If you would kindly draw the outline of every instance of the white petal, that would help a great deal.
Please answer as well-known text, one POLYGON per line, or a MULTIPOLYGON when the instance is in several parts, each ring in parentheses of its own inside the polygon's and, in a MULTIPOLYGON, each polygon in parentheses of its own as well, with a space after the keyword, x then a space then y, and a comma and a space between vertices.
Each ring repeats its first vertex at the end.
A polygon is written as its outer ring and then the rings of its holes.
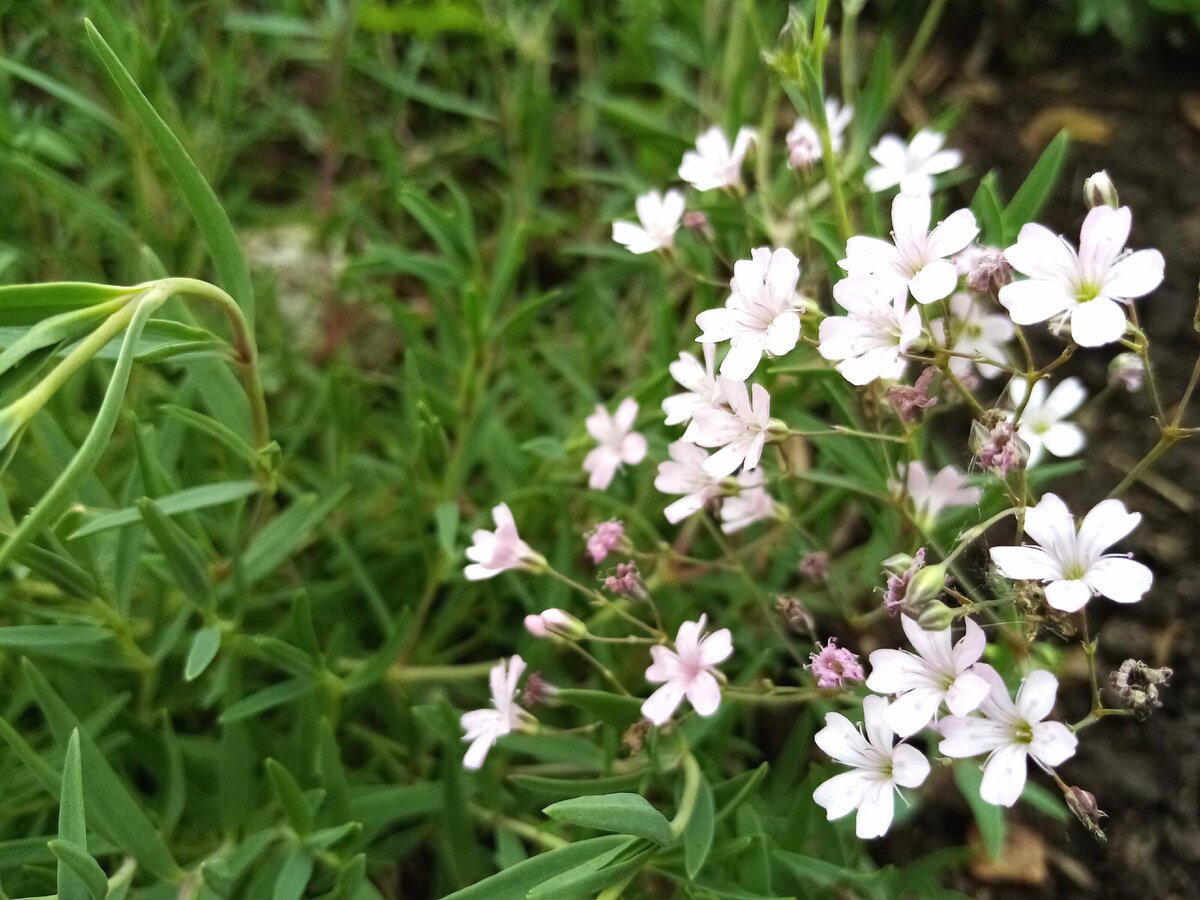
POLYGON ((1017 271, 1032 278, 1049 280, 1066 285, 1073 283, 1078 269, 1075 251, 1058 236, 1045 227, 1035 223, 1029 223, 1022 227, 1018 235, 1017 243, 1004 251, 1004 256, 1017 271))
POLYGON ((643 254, 652 252, 660 247, 659 242, 655 239, 643 228, 627 221, 614 221, 612 227, 612 239, 616 242, 623 245, 631 252, 635 254, 643 254))
POLYGON ((956 671, 962 671, 982 658, 983 653, 986 646, 986 636, 982 628, 972 619, 968 617, 964 620, 965 630, 964 634, 955 645, 952 652, 956 671))
POLYGON ((720 366, 720 372, 721 376, 734 381, 743 382, 751 376, 761 359, 763 350, 763 338, 761 334, 754 335, 742 335, 735 338, 728 353, 720 366))
POLYGON ((1101 297, 1077 305, 1073 310, 1071 316, 1071 336, 1075 342, 1084 347, 1098 347, 1118 341, 1125 334, 1127 322, 1124 309, 1122 305, 1112 300, 1101 297))
POLYGON ((766 349, 775 356, 780 356, 789 352, 796 347, 799 337, 801 324, 799 315, 794 312, 787 312, 776 317, 768 327, 765 338, 766 349))
POLYGON ((708 343, 728 340, 736 334, 740 332, 736 317, 731 310, 723 307, 701 311, 696 318, 696 323, 703 333, 697 338, 697 342, 708 343))
POLYGON ((879 779, 872 784, 861 802, 856 820, 856 835, 861 839, 869 839, 881 836, 889 829, 894 813, 894 802, 893 785, 889 779, 879 779))
POLYGON ((713 715, 719 707, 721 694, 719 684, 713 675, 707 671, 701 671, 694 676, 688 684, 686 694, 689 701, 699 716, 705 717, 713 715))
POLYGON ((1143 296, 1156 289, 1162 283, 1165 264, 1161 253, 1156 250, 1141 250, 1121 259, 1113 266, 1104 282, 1103 291, 1108 296, 1120 298, 1135 298, 1143 296))
POLYGON ((1138 602, 1151 587, 1153 582, 1153 573, 1148 567, 1134 560, 1116 556, 1104 558, 1093 564, 1084 575, 1084 580, 1091 589, 1116 602, 1123 603, 1138 602))
POLYGON ((1079 258, 1082 269, 1091 278, 1100 277, 1108 270, 1127 242, 1131 226, 1131 214, 1127 206, 1115 209, 1102 204, 1090 210, 1081 227, 1079 258))
POLYGON ((1099 503, 1085 516, 1080 525, 1077 542, 1080 557, 1088 562, 1099 559, 1109 547, 1125 538, 1137 527, 1141 520, 1141 513, 1129 513, 1123 502, 1117 499, 1107 499, 1099 503))
POLYGON ((943 692, 937 688, 923 687, 907 691, 890 704, 885 712, 885 719, 890 728, 901 738, 906 738, 916 733, 926 726, 935 715, 943 699, 943 692))
POLYGON ((660 726, 668 722, 685 695, 685 684, 679 680, 674 680, 666 683, 652 694, 643 704, 641 708, 641 713, 654 724, 660 726))
POLYGON ((702 640, 699 646, 699 657, 702 664, 706 666, 714 666, 726 660, 732 654, 733 650, 730 629, 722 628, 712 633, 702 640))
POLYGON ((1011 730, 1001 723, 978 717, 960 717, 952 715, 942 718, 939 723, 939 730, 942 736, 938 749, 941 754, 954 758, 968 758, 991 752, 1011 739, 1011 730))
POLYGON ((589 475, 588 485, 591 490, 605 490, 610 486, 620 462, 620 458, 608 448, 600 447, 589 452, 585 457, 583 463, 583 468, 589 475))
POLYGON ((890 756, 894 740, 894 732, 887 723, 886 713, 889 703, 884 697, 869 696, 863 699, 864 727, 868 741, 875 749, 882 759, 890 756))
POLYGON ((1048 716, 1054 705, 1058 684, 1056 677, 1046 670, 1034 670, 1024 678, 1016 696, 1015 704, 1019 713, 1026 722, 1030 724, 1039 722, 1048 716))
POLYGON ((1024 523, 1025 531, 1036 541, 1061 563, 1069 556, 1073 556, 1073 550, 1075 542, 1075 526, 1073 517, 1063 501, 1055 493, 1045 494, 1036 506, 1026 511, 1024 523))
POLYGON ((927 664, 918 657, 904 651, 887 648, 871 652, 869 659, 872 671, 866 680, 867 687, 872 691, 882 694, 894 694, 920 687, 928 686, 931 682, 927 664))
POLYGON ((1071 377, 1060 382, 1039 404, 1056 419, 1064 418, 1079 409, 1087 399, 1087 393, 1081 380, 1077 377, 1071 377))
POLYGON ((1086 436, 1082 429, 1073 424, 1060 422, 1047 429, 1042 436, 1042 446, 1051 454, 1060 458, 1065 458, 1077 455, 1086 446, 1086 436))
POLYGON ((1031 279, 1023 281, 1017 281, 1002 287, 999 294, 999 301, 1009 313, 1013 322, 1019 325, 1027 325, 1045 321, 1076 305, 1077 301, 1069 289, 1059 282, 1040 279, 1031 279))
POLYGON ((1064 579, 1051 582, 1045 586, 1045 594, 1047 603, 1053 608, 1066 612, 1075 612, 1084 607, 1091 598, 1092 592, 1088 584, 1081 580, 1068 580, 1064 579))
POLYGON ((718 480, 734 473, 746 460, 746 443, 739 442, 725 446, 704 461, 703 468, 705 473, 718 480))
POLYGON ((829 712, 825 718, 826 724, 814 737, 814 741, 823 752, 839 762, 857 767, 874 764, 877 760, 877 754, 859 730, 844 716, 839 713, 829 712))
POLYGON ((632 398, 625 398, 619 405, 613 417, 616 429, 620 433, 626 433, 631 429, 635 422, 639 407, 638 403, 632 398))
POLYGON ((906 744, 901 744, 896 747, 893 753, 893 780, 902 787, 914 788, 920 786, 924 782, 930 771, 930 765, 928 759, 917 749, 906 744))
POLYGON ((471 770, 476 770, 481 768, 491 747, 496 743, 496 736, 490 732, 481 735, 472 741, 464 756, 463 763, 464 767, 471 770))
POLYGON ((985 763, 983 777, 980 788, 980 796, 986 801, 995 805, 1010 807, 1015 804, 1021 793, 1026 779, 1026 745, 1009 744, 997 749, 985 763))
POLYGON ((697 492, 689 494, 670 504, 664 510, 664 516, 670 524, 677 524, 702 509, 706 501, 703 495, 697 492))
POLYGON ((928 232, 931 216, 931 198, 927 193, 915 194, 901 193, 894 197, 891 210, 892 214, 893 232, 897 247, 901 248, 923 242, 928 232))
POLYGON ((949 296, 958 285, 958 275, 956 267, 950 261, 938 259, 928 263, 910 280, 909 287, 915 300, 923 304, 931 303, 949 296))
POLYGON ((1060 578, 1062 573, 1060 565, 1039 547, 994 547, 989 550, 991 558, 1005 577, 1016 580, 1048 580, 1060 578))
POLYGON ((961 251, 978 235, 979 229, 973 213, 968 209, 962 209, 953 213, 933 229, 929 236, 928 249, 931 254, 938 257, 946 257, 961 251))
POLYGON ((1033 728, 1033 738, 1028 752, 1043 764, 1051 767, 1059 765, 1074 756, 1078 743, 1078 738, 1064 724, 1057 722, 1041 722, 1033 728))
POLYGON ((813 794, 814 802, 826 809, 828 821, 840 819, 859 807, 867 793, 877 780, 867 773, 856 771, 848 771, 837 775, 824 782, 816 788, 813 794))
POLYGON ((988 696, 990 686, 985 679, 971 672, 964 672, 957 677, 946 693, 946 705, 952 714, 958 716, 965 716, 977 709, 984 698, 988 696))

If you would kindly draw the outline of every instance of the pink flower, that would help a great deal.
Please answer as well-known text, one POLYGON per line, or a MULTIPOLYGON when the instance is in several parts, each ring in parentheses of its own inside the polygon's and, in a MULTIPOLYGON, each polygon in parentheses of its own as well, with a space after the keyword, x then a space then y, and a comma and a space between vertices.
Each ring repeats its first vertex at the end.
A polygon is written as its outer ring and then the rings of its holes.
POLYGON ((641 434, 631 431, 638 412, 638 404, 630 397, 622 401, 614 415, 610 416, 602 405, 598 405, 595 412, 585 420, 587 431, 600 445, 588 453, 583 462, 583 467, 590 475, 588 483, 589 487, 596 490, 604 490, 610 485, 617 470, 623 464, 635 465, 643 460, 647 451, 646 440, 641 434))
POLYGON ((738 474, 739 493, 726 498, 721 505, 720 513, 722 531, 727 534, 735 533, 757 522, 769 519, 775 515, 776 509, 774 501, 764 488, 764 478, 761 468, 738 474))
POLYGON ((931 477, 923 462, 913 461, 906 465, 900 464, 898 471, 903 481, 902 488, 912 502, 918 520, 928 526, 935 522, 938 516, 944 509, 962 506, 977 506, 981 496, 981 489, 969 485, 965 474, 953 466, 946 466, 931 477))
MULTIPOLYGON (((667 397, 662 403, 662 408, 666 416, 665 425, 677 425, 690 422, 695 412, 700 409, 719 408, 725 403, 715 375, 715 355, 716 349, 714 344, 702 344, 704 361, 703 365, 692 355, 682 352, 678 359, 667 367, 671 376, 686 391, 667 397)), ((689 427, 681 439, 691 441, 694 427, 689 427)))
POLYGON ((614 594, 636 600, 645 600, 648 596, 644 582, 634 561, 617 564, 613 574, 606 577, 604 581, 604 587, 614 594))
POLYGON ((749 392, 745 384, 720 377, 718 381, 730 410, 716 409, 699 410, 694 414, 695 442, 704 447, 721 448, 703 463, 704 472, 718 479, 730 475, 741 467, 748 471, 757 467, 765 445, 770 418, 770 398, 765 388, 755 383, 749 392))
POLYGON ((598 565, 618 546, 624 537, 625 531, 624 524, 619 520, 613 519, 598 524, 594 529, 585 535, 587 549, 592 558, 593 563, 598 565))
POLYGON ((907 365, 901 355, 921 337, 921 314, 918 307, 907 308, 907 290, 902 283, 858 274, 835 283, 833 291, 835 299, 848 313, 844 316, 829 316, 820 323, 818 351, 823 358, 836 362, 835 368, 853 385, 866 385, 878 379, 898 379, 907 365))
POLYGON ((520 655, 515 655, 506 663, 502 660, 490 670, 489 679, 493 708, 474 710, 461 715, 460 723, 465 732, 464 740, 470 743, 462 764, 469 769, 477 769, 481 767, 491 747, 495 745, 499 738, 528 724, 534 718, 516 703, 517 684, 526 666, 520 655))
POLYGON ((524 625, 527 631, 535 637, 544 638, 554 636, 559 636, 571 639, 577 639, 587 635, 587 628, 579 619, 559 608, 550 608, 537 615, 527 615, 524 619, 524 625))
POLYGON ((836 646, 837 638, 831 637, 824 646, 817 642, 818 652, 810 654, 811 662, 805 666, 817 680, 818 687, 827 688, 843 688, 848 681, 863 681, 864 671, 856 655, 847 649, 836 646))
POLYGON ((686 151, 678 171, 680 178, 701 192, 721 188, 741 188, 741 168, 750 146, 756 139, 755 129, 744 127, 739 129, 731 149, 728 138, 719 127, 713 126, 698 137, 695 150, 686 151))
POLYGON ((465 578, 473 581, 491 578, 506 570, 542 571, 546 568, 545 558, 534 551, 519 537, 512 514, 506 504, 501 503, 492 509, 493 520, 497 526, 494 532, 481 529, 473 533, 473 545, 466 550, 466 557, 473 562, 464 568, 465 578))
POLYGON ((664 514, 669 523, 675 524, 699 511, 710 501, 721 495, 720 478, 709 473, 705 464, 710 457, 704 450, 694 444, 684 441, 677 441, 668 446, 670 459, 660 463, 654 485, 661 493, 684 496, 666 507, 664 514))
POLYGON ((683 622, 677 634, 674 651, 660 645, 650 648, 653 662, 646 672, 646 679, 652 683, 663 684, 643 704, 641 710, 644 716, 659 727, 669 720, 685 697, 700 716, 712 716, 720 704, 720 686, 713 672, 714 667, 728 658, 733 652, 730 630, 722 629, 702 637, 706 623, 706 615, 702 615, 697 622, 683 622))

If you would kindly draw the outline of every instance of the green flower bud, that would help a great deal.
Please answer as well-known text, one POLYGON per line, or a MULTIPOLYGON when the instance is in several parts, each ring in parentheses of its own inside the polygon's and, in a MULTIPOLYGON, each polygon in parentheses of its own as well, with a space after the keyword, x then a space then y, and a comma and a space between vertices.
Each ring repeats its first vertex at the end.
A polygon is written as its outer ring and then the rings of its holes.
POLYGON ((914 575, 908 587, 903 604, 904 613, 919 619, 925 609, 936 602, 945 588, 947 568, 945 563, 924 567, 914 575))
POLYGON ((1102 170, 1095 173, 1084 181, 1083 190, 1083 195, 1085 202, 1089 209, 1104 205, 1116 209, 1120 207, 1120 201, 1115 187, 1106 171, 1102 170))
POLYGON ((924 631, 942 631, 951 626, 956 616, 956 612, 945 604, 935 600, 929 603, 917 618, 917 623, 924 631))

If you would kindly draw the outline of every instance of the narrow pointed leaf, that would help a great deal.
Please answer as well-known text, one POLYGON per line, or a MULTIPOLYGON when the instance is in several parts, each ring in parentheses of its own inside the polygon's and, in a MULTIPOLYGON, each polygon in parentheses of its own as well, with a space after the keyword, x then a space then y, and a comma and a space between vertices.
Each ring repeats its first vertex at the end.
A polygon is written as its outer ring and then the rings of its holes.
POLYGON ((669 824, 664 816, 640 795, 629 793, 610 794, 575 798, 550 805, 543 810, 546 815, 554 819, 589 828, 646 838, 662 845, 670 844, 673 840, 669 824))

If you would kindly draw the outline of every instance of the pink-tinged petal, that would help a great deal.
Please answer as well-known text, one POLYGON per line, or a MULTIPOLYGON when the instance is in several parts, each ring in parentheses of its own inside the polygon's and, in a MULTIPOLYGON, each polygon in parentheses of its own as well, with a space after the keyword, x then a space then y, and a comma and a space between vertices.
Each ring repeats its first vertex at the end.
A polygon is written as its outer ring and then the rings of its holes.
POLYGON ((1153 573, 1148 567, 1134 560, 1115 556, 1104 558, 1091 565, 1084 575, 1084 582, 1094 591, 1116 602, 1123 603, 1137 603, 1153 584, 1153 573))
POLYGON ((951 630, 949 626, 940 630, 932 631, 921 628, 914 618, 902 615, 901 622, 904 632, 918 654, 940 672, 950 672, 954 670, 951 630))
POLYGON ((753 412, 751 407, 749 391, 744 383, 736 382, 724 377, 719 377, 718 382, 722 395, 732 410, 735 417, 739 420, 739 427, 752 418, 753 412))
POLYGON ((1043 764, 1052 767, 1057 766, 1074 756, 1078 743, 1078 738, 1064 724, 1057 722, 1042 722, 1034 726, 1032 739, 1029 749, 1030 754, 1043 764))
POLYGON ((885 714, 889 704, 885 698, 876 696, 868 696, 863 700, 864 720, 864 727, 868 741, 882 757, 890 756, 894 740, 894 732, 887 724, 885 714))
POLYGON ((894 799, 893 786, 890 780, 881 778, 872 784, 861 802, 856 819, 856 835, 861 839, 870 839, 882 836, 889 830, 894 814, 894 799))
POLYGON ((733 650, 730 629, 722 628, 709 635, 700 642, 699 649, 699 660, 705 666, 714 666, 726 660, 732 654, 733 650))
POLYGON ((859 807, 867 793, 877 781, 877 777, 860 771, 850 771, 836 775, 819 785, 813 793, 813 800, 827 811, 827 820, 832 821, 842 818, 859 807))
POLYGON ((1089 586, 1085 581, 1076 579, 1068 580, 1064 579, 1051 582, 1044 587, 1046 602, 1055 609, 1065 612, 1075 612, 1083 608, 1091 598, 1092 592, 1089 586))
POLYGON ((760 461, 765 444, 766 436, 762 432, 753 437, 744 450, 744 471, 750 471, 757 467, 760 461))
POLYGON ((464 576, 470 581, 476 581, 489 579, 499 574, 504 570, 496 569, 492 569, 478 563, 474 563, 464 567, 464 576))
POLYGON ((1156 250, 1141 250, 1121 259, 1113 266, 1103 284, 1103 293, 1111 297, 1131 299, 1143 296, 1158 288, 1163 279, 1165 264, 1162 254, 1156 250))
POLYGON ((692 678, 687 685, 686 696, 697 714, 703 717, 707 717, 713 715, 719 707, 721 695, 719 684, 714 676, 710 672, 701 671, 692 678))
POLYGON ((761 359, 763 351, 763 336, 759 334, 747 334, 735 337, 727 354, 720 367, 720 376, 734 381, 743 382, 752 375, 761 359))
POLYGON ((986 645, 986 636, 982 628, 972 619, 968 617, 964 620, 965 628, 964 634, 954 646, 952 653, 956 670, 962 671, 982 658, 986 645))
POLYGON ((651 683, 662 683, 680 678, 683 672, 683 667, 677 654, 665 646, 655 645, 650 648, 652 663, 646 670, 645 679, 651 683))
POLYGON ((952 715, 942 718, 937 725, 942 736, 938 749, 941 754, 954 758, 969 758, 989 753, 1011 740, 1012 732, 1010 728, 999 722, 977 717, 960 717, 952 715))
POLYGON ((1127 207, 1115 209, 1102 204, 1090 210, 1081 226, 1079 257, 1081 268, 1089 279, 1103 276, 1124 248, 1131 230, 1131 213, 1127 207))
POLYGON ((1060 565, 1039 547, 995 547, 990 549, 990 557, 1005 577, 1015 580, 1033 580, 1044 581, 1060 578, 1062 574, 1060 565))
POLYGON ((585 456, 582 468, 589 473, 588 487, 593 490, 605 490, 610 486, 620 462, 619 457, 610 449, 606 447, 600 447, 591 451, 585 456))
POLYGON ((1008 744, 997 749, 985 763, 979 795, 988 803, 1009 807, 1014 805, 1022 792, 1026 779, 1027 759, 1026 744, 1008 744))
POLYGON ((1076 305, 1071 314, 1071 336, 1076 343, 1083 347, 1099 347, 1118 341, 1125 334, 1127 323, 1124 307, 1115 301, 1101 297, 1076 305))
POLYGON ((1028 223, 1020 230, 1016 244, 1005 249, 1004 256, 1017 271, 1032 278, 1049 280, 1067 285, 1073 283, 1078 269, 1076 252, 1060 237, 1045 227, 1035 223, 1028 223))
POLYGON ((707 615, 703 613, 697 621, 686 621, 680 624, 674 643, 677 653, 682 660, 694 660, 698 655, 699 642, 707 622, 707 615))
POLYGON ((1046 718, 1053 708, 1057 691, 1058 681, 1054 675, 1044 670, 1034 670, 1024 678, 1016 696, 1015 703, 1017 710, 1025 721, 1031 724, 1039 722, 1046 718))
POLYGON ((1041 279, 1032 279, 1010 283, 1002 287, 999 294, 999 300, 1008 312, 1013 322, 1019 325, 1029 325, 1045 321, 1069 309, 1077 304, 1077 299, 1063 283, 1041 279))
POLYGON ((670 524, 677 524, 702 509, 706 501, 703 495, 699 493, 693 493, 685 496, 667 506, 664 510, 664 516, 670 524))
POLYGON ((991 687, 984 678, 971 672, 964 672, 957 677, 946 692, 945 698, 947 707, 954 716, 965 716, 977 709, 982 701, 988 696, 991 687))
POLYGON ((777 316, 768 327, 765 336, 765 346, 770 353, 776 356, 784 355, 794 349, 799 339, 801 324, 799 315, 794 312, 786 312, 777 316))
POLYGON ((613 421, 603 405, 597 405, 594 412, 585 419, 585 428, 592 438, 600 442, 604 442, 613 430, 613 421))
MULTIPOLYGON (((509 660, 507 670, 507 675, 504 695, 505 699, 510 700, 516 692, 519 681, 527 666, 526 663, 520 655, 514 654, 509 660)), ((561 613, 561 610, 549 610, 546 612, 556 612, 561 613)))
POLYGON ((673 714, 685 696, 686 688, 684 683, 680 680, 674 680, 666 683, 652 694, 643 704, 641 708, 641 714, 657 726, 661 726, 670 720, 673 714))
POLYGON ((1041 435, 1042 445, 1046 451, 1059 458, 1067 458, 1076 455, 1081 452, 1086 443, 1086 436, 1082 429, 1071 423, 1060 422, 1052 426, 1041 435))
POLYGON ((729 444, 718 451, 704 461, 703 468, 705 473, 716 479, 723 478, 732 474, 746 461, 746 446, 742 444, 729 444))
POLYGON ((465 731, 464 740, 468 741, 473 740, 481 734, 494 732, 498 727, 501 717, 498 711, 494 709, 479 709, 464 713, 460 718, 460 725, 465 731))
POLYGON ((829 712, 825 718, 826 724, 814 737, 814 741, 820 749, 833 759, 844 764, 859 767, 874 765, 878 760, 878 755, 860 731, 844 716, 839 713, 829 712))
POLYGON ((470 770, 477 770, 481 768, 491 747, 496 743, 496 736, 491 733, 485 733, 473 740, 465 753, 463 761, 464 767, 470 770))
POLYGON ((747 153, 750 147, 757 139, 757 132, 755 128, 742 126, 737 132, 730 155, 733 160, 740 165, 747 153))
POLYGON ((620 461, 629 465, 636 465, 644 459, 647 453, 647 443, 645 437, 637 432, 625 436, 622 441, 620 449, 620 461))
POLYGON ((625 398, 619 405, 613 418, 617 431, 621 433, 628 432, 633 426, 636 419, 639 407, 637 402, 632 398, 625 398))
POLYGON ((893 750, 893 763, 892 778, 898 786, 909 788, 915 788, 923 784, 930 771, 930 764, 925 755, 915 748, 906 744, 900 744, 893 750))
POLYGON ((943 692, 939 689, 931 687, 920 687, 905 692, 889 705, 885 712, 885 720, 890 728, 901 738, 906 738, 916 733, 926 726, 935 716, 943 698, 943 692))
POLYGON ((617 220, 612 224, 612 237, 613 241, 622 245, 632 253, 640 255, 652 252, 659 248, 659 242, 655 239, 643 228, 630 222, 617 220))
POLYGON ((969 245, 980 232, 974 214, 968 209, 962 209, 953 213, 935 227, 930 234, 927 246, 931 255, 938 257, 946 257, 961 251, 969 245))
POLYGON ((1097 504, 1083 519, 1080 525, 1077 542, 1079 554, 1082 559, 1089 561, 1098 559, 1108 548, 1122 540, 1132 532, 1140 522, 1142 517, 1140 513, 1130 513, 1122 501, 1115 499, 1107 499, 1097 504))
POLYGON ((952 261, 938 259, 928 263, 911 278, 909 287, 914 299, 923 304, 931 303, 949 296, 958 286, 958 272, 952 261))

